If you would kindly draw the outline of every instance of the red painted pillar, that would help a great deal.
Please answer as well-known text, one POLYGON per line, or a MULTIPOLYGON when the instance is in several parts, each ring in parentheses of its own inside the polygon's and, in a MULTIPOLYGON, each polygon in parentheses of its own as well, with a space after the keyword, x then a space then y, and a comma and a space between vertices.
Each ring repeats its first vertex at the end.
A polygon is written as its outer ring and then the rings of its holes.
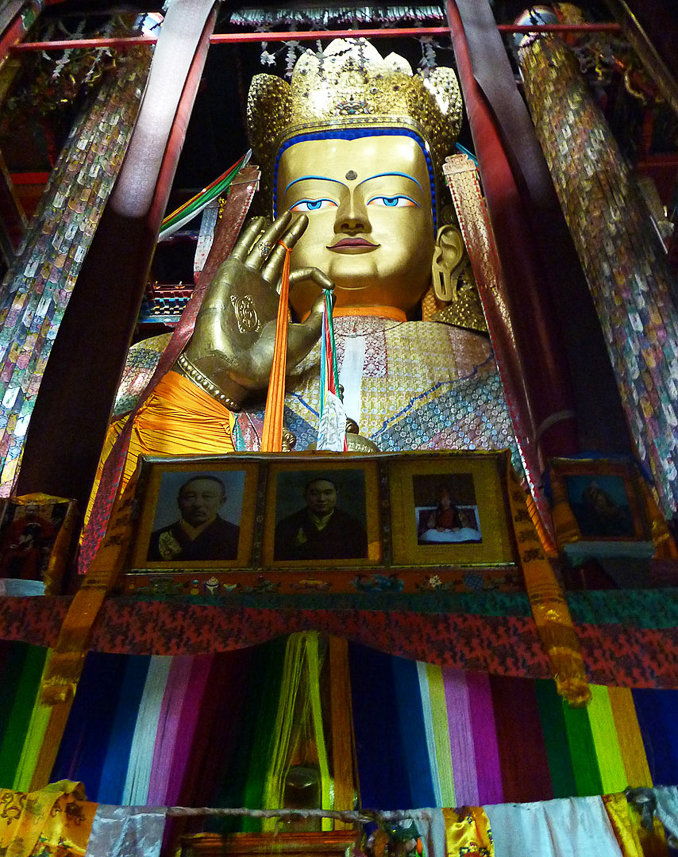
MULTIPOLYGON (((524 175, 516 171, 508 156, 494 107, 478 83, 478 70, 474 63, 459 6, 467 8, 486 4, 486 0, 448 1, 447 10, 454 50, 467 113, 470 124, 487 202, 507 290, 506 298, 518 350, 525 373, 524 383, 536 427, 538 442, 543 456, 575 453, 578 449, 578 442, 571 379, 554 307, 550 299, 547 278, 553 274, 544 263, 530 207, 542 201, 530 199, 524 175)), ((517 90, 491 11, 486 7, 504 60, 498 71, 509 78, 494 81, 500 98, 511 98, 512 89, 524 112, 524 122, 514 115, 513 133, 535 134, 517 90)), ((543 158, 535 137, 529 153, 533 159, 543 158)), ((486 44, 487 33, 476 32, 477 39, 486 44)), ((497 68, 488 69, 488 74, 497 73, 497 68)), ((544 165, 549 185, 548 169, 544 165)))

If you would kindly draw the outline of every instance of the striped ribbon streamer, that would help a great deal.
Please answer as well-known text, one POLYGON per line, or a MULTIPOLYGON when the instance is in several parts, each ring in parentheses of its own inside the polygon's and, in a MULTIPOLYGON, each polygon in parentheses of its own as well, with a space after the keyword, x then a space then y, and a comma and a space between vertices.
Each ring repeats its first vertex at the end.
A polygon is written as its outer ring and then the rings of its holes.
MULTIPOLYGON (((290 767, 290 761, 301 740, 301 735, 307 731, 307 719, 310 719, 310 731, 315 747, 320 778, 321 808, 332 809, 333 797, 327 752, 325 744, 320 695, 320 657, 317 632, 306 632, 290 635, 287 646, 279 701, 273 738, 271 758, 264 791, 264 808, 275 809, 283 806, 286 777, 290 767), (301 710, 300 722, 295 722, 295 714, 301 710), (306 699, 299 699, 301 693, 306 693, 306 699)), ((264 819, 262 826, 264 830, 275 830, 276 818, 264 819)), ((332 830, 331 819, 322 819, 322 830, 332 830)), ((301 758, 302 764, 312 759, 301 758)))
POLYGON ((322 322, 320 372, 320 398, 317 449, 342 452, 347 450, 347 446, 345 426, 346 418, 343 404, 338 394, 337 382, 339 376, 338 371, 333 322, 333 304, 330 290, 325 290, 325 304, 322 322))
POLYGON ((151 658, 147 656, 127 656, 117 708, 102 769, 101 784, 96 799, 102 803, 118 805, 122 804, 127 773, 138 714, 150 666, 151 658))
POLYGON ((288 326, 289 282, 291 249, 280 242, 286 251, 282 274, 276 328, 274 352, 267 395, 261 446, 261 452, 282 452, 282 435, 284 415, 284 404, 287 352, 288 326))
MULTIPOLYGON (((42 702, 40 696, 36 693, 31 713, 27 726, 26 736, 18 763, 13 785, 13 790, 27 792, 31 790, 31 782, 37 763, 40 750, 45 736, 51 713, 51 709, 42 702)), ((48 649, 44 657, 44 664, 41 676, 41 680, 48 667, 52 651, 48 649)))
POLYGON ((406 769, 410 787, 411 807, 423 807, 432 806, 435 800, 433 781, 433 774, 428 751, 422 699, 416 662, 394 656, 391 661, 398 708, 398 716, 400 731, 400 738, 406 761, 406 769))
POLYGON ((215 660, 214 655, 199 655, 192 658, 192 664, 178 724, 178 734, 180 738, 175 745, 173 755, 170 759, 170 766, 165 801, 166 805, 179 805, 183 785, 190 766, 191 754, 198 727, 200 711, 209 685, 210 673, 215 660))
POLYGON ((165 217, 162 222, 158 238, 159 242, 165 240, 199 214, 215 199, 222 194, 226 193, 242 168, 248 165, 252 153, 250 149, 246 154, 209 185, 173 212, 165 217))
POLYGON ((628 786, 634 788, 644 786, 650 788, 653 784, 646 754, 635 708, 632 691, 628 688, 621 688, 609 687, 608 692, 614 719, 614 724, 621 750, 625 771, 628 786))
POLYGON ((489 675, 469 672, 465 674, 468 694, 474 745, 474 753, 479 795, 479 801, 484 804, 491 803, 500 803, 504 801, 496 724, 489 675))
POLYGON ((14 788, 17 781, 17 775, 27 738, 48 653, 48 650, 39 647, 27 646, 21 670, 15 677, 14 694, 7 699, 9 714, 0 747, 0 784, 9 788, 14 788))

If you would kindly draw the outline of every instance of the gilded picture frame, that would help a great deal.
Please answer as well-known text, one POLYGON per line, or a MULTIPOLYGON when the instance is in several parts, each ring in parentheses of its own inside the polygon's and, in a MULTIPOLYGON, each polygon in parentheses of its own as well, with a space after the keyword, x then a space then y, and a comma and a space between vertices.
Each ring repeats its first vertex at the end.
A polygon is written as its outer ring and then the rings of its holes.
POLYGON ((139 520, 131 552, 131 569, 133 573, 166 573, 171 570, 200 570, 242 568, 250 566, 255 542, 255 513, 259 467, 258 462, 243 456, 236 460, 232 457, 213 457, 209 459, 144 459, 136 494, 139 520))
POLYGON ((382 531, 379 504, 372 501, 379 496, 379 476, 377 463, 363 458, 351 460, 317 456, 313 460, 282 462, 272 462, 269 467, 264 516, 265 521, 262 550, 262 565, 275 568, 324 568, 350 566, 376 565, 383 561, 382 531))
POLYGON ((457 453, 433 454, 424 452, 409 454, 390 463, 390 495, 392 526, 393 562, 399 565, 420 565, 491 566, 512 564, 517 559, 509 520, 505 480, 506 460, 503 453, 457 453))
POLYGON ((651 533, 638 480, 642 478, 632 462, 616 459, 579 459, 555 458, 548 461, 554 520, 558 542, 560 546, 572 542, 630 542, 651 542, 651 533))

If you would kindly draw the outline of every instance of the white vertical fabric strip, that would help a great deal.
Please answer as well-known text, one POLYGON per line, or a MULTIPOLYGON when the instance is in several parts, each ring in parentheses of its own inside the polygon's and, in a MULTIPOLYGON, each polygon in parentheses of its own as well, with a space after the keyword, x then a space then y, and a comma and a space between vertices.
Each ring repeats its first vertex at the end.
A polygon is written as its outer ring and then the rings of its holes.
POLYGON ((416 825, 423 843, 425 857, 447 857, 446 832, 445 819, 441 808, 427 808, 412 814, 412 820, 416 825))
POLYGON ((85 857, 159 857, 163 838, 166 814, 166 808, 154 808, 147 810, 143 808, 115 806, 99 804, 96 811, 88 841, 85 857))
POLYGON ((427 749, 435 799, 437 808, 443 806, 434 730, 427 667, 426 663, 417 661, 417 668, 425 731, 427 749))
POLYGON ((162 703, 173 658, 162 656, 153 656, 150 660, 149 668, 140 704, 130 752, 130 757, 122 801, 124 805, 143 805, 147 802, 155 743, 162 703))
POLYGON ((197 282, 198 277, 204 267, 207 257, 212 246, 219 212, 219 198, 213 200, 203 209, 195 255, 194 260, 194 280, 197 282))
POLYGON ((600 796, 591 796, 522 804, 498 804, 483 807, 490 821, 495 849, 495 857, 621 857, 622 853, 600 796))
POLYGON ((339 373, 339 383, 344 389, 343 400, 346 417, 353 419, 360 425, 362 414, 362 383, 366 346, 366 338, 362 336, 343 337, 344 351, 343 361, 339 373))

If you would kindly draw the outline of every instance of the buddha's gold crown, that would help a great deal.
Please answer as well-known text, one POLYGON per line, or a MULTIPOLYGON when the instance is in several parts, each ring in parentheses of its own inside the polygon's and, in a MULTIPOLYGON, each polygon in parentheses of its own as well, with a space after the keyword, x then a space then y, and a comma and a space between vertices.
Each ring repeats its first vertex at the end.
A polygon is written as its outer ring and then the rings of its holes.
POLYGON ((401 128, 414 132, 423 139, 430 155, 436 186, 442 173, 442 164, 452 148, 461 127, 462 103, 456 75, 451 68, 437 68, 425 76, 413 73, 408 61, 393 53, 383 59, 376 48, 364 39, 348 40, 336 39, 321 54, 308 50, 297 61, 289 84, 279 77, 265 74, 255 76, 250 87, 247 109, 248 132, 255 158, 262 168, 262 190, 270 196, 278 154, 284 143, 297 136, 325 131, 358 129, 373 126, 377 128, 401 128))

